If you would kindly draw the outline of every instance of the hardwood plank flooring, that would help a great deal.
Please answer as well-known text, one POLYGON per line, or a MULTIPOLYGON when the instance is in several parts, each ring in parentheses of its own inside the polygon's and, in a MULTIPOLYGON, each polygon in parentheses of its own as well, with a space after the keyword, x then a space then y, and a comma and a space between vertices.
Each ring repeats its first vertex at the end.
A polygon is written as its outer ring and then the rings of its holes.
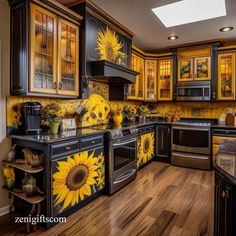
MULTIPOLYGON (((109 235, 128 236, 132 235, 179 236, 198 236, 213 235, 214 187, 214 172, 203 171, 173 166, 164 163, 152 162, 151 164, 140 171, 136 180, 112 196, 101 196, 76 212, 67 218, 67 223, 62 223, 55 226, 48 230, 40 228, 35 232, 29 235, 39 235, 50 236, 61 235, 65 236, 84 235, 94 235, 98 236, 109 235)), ((14 213, 10 218, 9 215, 0 218, 0 235, 26 235, 25 226, 13 223, 14 213)))

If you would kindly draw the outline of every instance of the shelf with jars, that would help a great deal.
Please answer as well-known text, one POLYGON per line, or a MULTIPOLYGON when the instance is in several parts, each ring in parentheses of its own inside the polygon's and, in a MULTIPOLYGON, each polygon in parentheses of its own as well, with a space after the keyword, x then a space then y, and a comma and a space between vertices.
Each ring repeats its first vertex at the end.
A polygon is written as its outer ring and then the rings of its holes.
POLYGON ((218 54, 218 93, 217 100, 235 100, 235 52, 224 52, 218 54))
POLYGON ((52 0, 48 3, 35 4, 31 1, 21 0, 16 2, 9 0, 11 8, 11 18, 12 22, 11 29, 11 95, 38 95, 60 97, 79 97, 79 28, 82 17, 68 9, 62 5, 52 0), (24 30, 19 34, 18 27, 24 30), (21 19, 20 14, 24 15, 21 19))

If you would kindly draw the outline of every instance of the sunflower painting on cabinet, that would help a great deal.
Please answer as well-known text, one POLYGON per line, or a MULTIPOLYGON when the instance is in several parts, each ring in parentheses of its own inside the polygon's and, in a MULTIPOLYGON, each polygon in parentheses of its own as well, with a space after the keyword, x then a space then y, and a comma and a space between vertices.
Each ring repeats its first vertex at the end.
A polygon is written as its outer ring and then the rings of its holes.
POLYGON ((137 167, 139 167, 146 163, 154 157, 154 132, 149 133, 143 134, 138 137, 138 146, 137 163, 137 167))
POLYGON ((102 29, 98 30, 97 35, 97 46, 96 50, 97 50, 100 57, 100 60, 106 60, 110 61, 114 63, 125 65, 124 59, 125 60, 127 56, 123 51, 122 53, 123 43, 119 41, 119 38, 115 31, 111 30, 110 28, 106 27, 106 29, 102 29))
POLYGON ((54 161, 52 168, 52 191, 53 211, 54 215, 59 214, 66 210, 79 204, 91 196, 104 188, 105 184, 105 168, 103 150, 99 148, 91 151, 86 151, 74 154, 66 157, 59 160, 54 161))

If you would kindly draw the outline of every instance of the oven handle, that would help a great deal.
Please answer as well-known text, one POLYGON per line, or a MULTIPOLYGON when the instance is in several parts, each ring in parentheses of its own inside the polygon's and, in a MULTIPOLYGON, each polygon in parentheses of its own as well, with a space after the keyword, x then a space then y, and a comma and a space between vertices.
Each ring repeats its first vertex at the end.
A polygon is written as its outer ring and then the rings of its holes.
POLYGON ((129 144, 136 141, 138 139, 134 138, 126 142, 117 143, 113 143, 114 148, 115 147, 124 145, 129 144))
POLYGON ((175 152, 172 152, 172 155, 180 157, 183 157, 197 159, 202 159, 207 160, 210 158, 205 156, 199 155, 190 155, 182 154, 184 153, 179 154, 175 152))
POLYGON ((208 128, 204 128, 206 129, 202 128, 189 127, 185 127, 179 126, 180 127, 174 126, 173 129, 180 130, 190 130, 205 131, 210 131, 210 129, 208 128))
POLYGON ((133 169, 126 172, 126 173, 117 180, 112 183, 117 184, 127 179, 133 175, 136 171, 136 169, 133 169))

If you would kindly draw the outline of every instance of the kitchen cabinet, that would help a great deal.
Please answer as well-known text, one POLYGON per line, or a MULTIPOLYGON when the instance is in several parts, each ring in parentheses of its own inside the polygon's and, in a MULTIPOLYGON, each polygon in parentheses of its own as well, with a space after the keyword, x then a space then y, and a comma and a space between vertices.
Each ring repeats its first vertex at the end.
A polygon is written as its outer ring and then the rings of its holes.
POLYGON ((227 53, 222 53, 218 54, 218 93, 217 100, 235 100, 235 54, 234 52, 231 52, 227 53))
POLYGON ((146 59, 145 62, 145 101, 156 101, 157 99, 157 62, 156 60, 152 60, 146 59))
POLYGON ((79 93, 79 26, 82 18, 77 14, 71 11, 60 4, 53 1, 47 4, 35 4, 30 1, 9 1, 11 8, 11 94, 14 95, 38 95, 60 97, 78 97, 79 93), (19 33, 17 28, 23 29, 19 33))
POLYGON ((148 162, 154 158, 155 142, 155 136, 154 127, 150 126, 152 127, 143 127, 139 128, 138 133, 139 133, 137 141, 137 167, 139 168, 143 166, 148 163, 148 162))
POLYGON ((169 58, 165 59, 158 60, 158 93, 158 101, 169 101, 173 100, 173 60, 169 58))
POLYGON ((235 195, 235 186, 234 186, 221 175, 216 172, 215 179, 215 224, 214 235, 217 236, 231 236, 235 235, 236 232, 235 227, 235 205, 234 201, 236 196, 235 195))
POLYGON ((184 49, 180 49, 178 52, 178 82, 191 81, 196 80, 194 81, 205 80, 211 80, 211 47, 206 47, 204 48, 184 49))
POLYGON ((171 153, 171 129, 170 125, 159 125, 157 126, 156 127, 156 142, 155 147, 156 145, 155 152, 155 156, 157 159, 157 160, 170 163, 171 153))
POLYGON ((143 58, 133 53, 132 56, 132 69, 140 73, 138 74, 140 75, 136 76, 136 82, 133 84, 128 85, 128 94, 127 99, 134 100, 144 100, 144 77, 145 69, 144 71, 145 63, 145 62, 143 58))

